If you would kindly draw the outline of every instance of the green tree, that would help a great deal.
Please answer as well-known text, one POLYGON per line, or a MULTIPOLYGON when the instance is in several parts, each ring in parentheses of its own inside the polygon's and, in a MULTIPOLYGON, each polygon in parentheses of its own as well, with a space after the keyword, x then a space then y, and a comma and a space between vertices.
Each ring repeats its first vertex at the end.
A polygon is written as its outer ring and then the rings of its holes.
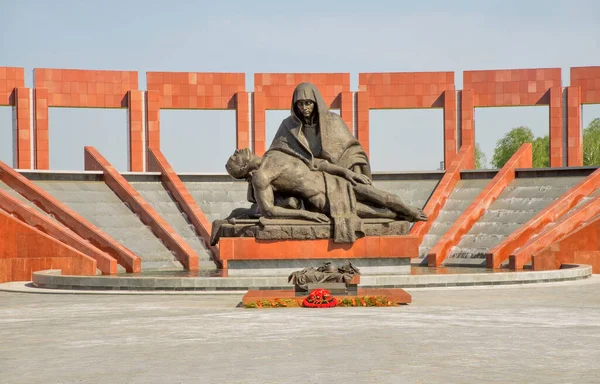
POLYGON ((532 143, 532 164, 534 168, 549 167, 549 136, 535 138, 530 128, 523 126, 512 128, 504 137, 497 141, 492 160, 492 165, 496 168, 501 168, 520 147, 525 143, 532 143))
POLYGON ((550 166, 550 148, 549 137, 547 134, 546 136, 537 138, 533 141, 532 146, 532 166, 535 168, 544 168, 550 166))
POLYGON ((530 143, 534 141, 534 136, 532 132, 528 127, 520 126, 509 131, 504 137, 497 141, 496 147, 494 153, 491 163, 496 168, 502 168, 504 165, 517 150, 525 143, 530 143))
POLYGON ((485 154, 481 149, 479 142, 477 142, 475 146, 475 168, 478 169, 484 169, 487 165, 487 158, 485 154))
POLYGON ((584 165, 600 165, 600 118, 596 118, 591 121, 587 128, 583 129, 583 161, 584 165))

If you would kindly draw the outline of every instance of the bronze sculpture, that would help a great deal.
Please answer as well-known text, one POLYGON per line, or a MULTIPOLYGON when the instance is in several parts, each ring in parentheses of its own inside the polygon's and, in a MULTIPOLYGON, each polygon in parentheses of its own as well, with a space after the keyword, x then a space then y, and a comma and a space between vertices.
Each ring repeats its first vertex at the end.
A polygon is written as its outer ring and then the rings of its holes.
POLYGON ((306 292, 309 284, 336 283, 343 283, 347 286, 355 275, 360 274, 360 270, 354 266, 350 261, 340 267, 335 266, 332 262, 324 262, 322 265, 316 268, 312 267, 305 268, 302 270, 291 273, 288 278, 288 282, 293 283, 297 291, 301 290, 306 292))
MULTIPOLYGON (((252 209, 233 213, 228 219, 256 219, 260 217, 279 219, 290 219, 288 225, 298 220, 308 220, 317 223, 332 223, 331 234, 335 243, 351 243, 364 234, 362 219, 371 218, 389 219, 389 221, 424 221, 428 219, 422 209, 405 204, 398 196, 378 189, 371 185, 371 171, 368 157, 360 144, 351 133, 339 115, 330 112, 316 87, 309 83, 301 83, 296 88, 293 95, 290 116, 282 122, 271 146, 262 158, 255 155, 248 149, 236 150, 226 163, 226 170, 232 177, 249 180, 248 200, 255 203, 252 209)), ((218 241, 219 230, 226 221, 214 221, 212 241, 218 241)))
POLYGON ((361 218, 396 218, 411 221, 422 221, 428 219, 422 210, 405 204, 398 196, 378 189, 370 184, 363 184, 370 182, 365 176, 329 163, 322 163, 321 167, 329 172, 318 170, 310 170, 304 162, 297 158, 276 150, 270 150, 261 158, 253 154, 246 148, 235 152, 229 159, 226 166, 227 171, 232 177, 240 179, 249 178, 254 191, 254 197, 261 215, 271 218, 280 218, 309 220, 322 223, 330 221, 329 216, 333 218, 334 232, 334 241, 339 242, 353 242, 356 238, 355 233, 360 230, 361 218), (274 191, 281 194, 295 196, 303 202, 305 209, 294 209, 275 205, 274 191))
POLYGON ((294 90, 289 117, 283 120, 268 151, 276 150, 290 155, 300 159, 309 167, 314 170, 318 169, 324 162, 336 165, 364 175, 370 180, 371 172, 368 156, 358 141, 352 134, 344 122, 338 114, 330 112, 318 89, 312 83, 300 83, 294 90))

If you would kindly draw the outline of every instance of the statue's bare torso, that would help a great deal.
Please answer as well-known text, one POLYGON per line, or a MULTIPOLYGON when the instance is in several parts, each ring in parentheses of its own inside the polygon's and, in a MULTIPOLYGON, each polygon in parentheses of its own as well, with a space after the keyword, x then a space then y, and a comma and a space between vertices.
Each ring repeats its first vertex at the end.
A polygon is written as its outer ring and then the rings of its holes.
POLYGON ((270 151, 263 156, 261 164, 252 175, 252 184, 256 200, 261 213, 268 217, 282 217, 313 220, 323 222, 328 221, 329 208, 327 191, 323 172, 346 179, 353 185, 353 189, 357 199, 357 212, 360 217, 375 217, 394 218, 399 214, 412 220, 427 220, 426 216, 421 209, 411 207, 401 201, 399 197, 384 191, 379 190, 371 185, 369 179, 344 168, 324 162, 320 163, 319 168, 324 170, 313 171, 301 160, 288 154, 277 151, 270 151), (283 195, 295 196, 303 201, 307 210, 296 210, 275 206, 274 192, 279 192, 283 195))
POLYGON ((270 151, 263 158, 261 166, 253 176, 252 182, 255 190, 265 188, 268 184, 272 187, 274 191, 280 191, 286 194, 292 194, 310 204, 316 211, 325 213, 327 203, 325 182, 323 177, 323 173, 318 171, 311 171, 307 165, 301 160, 287 154, 282 153, 278 151, 270 151))

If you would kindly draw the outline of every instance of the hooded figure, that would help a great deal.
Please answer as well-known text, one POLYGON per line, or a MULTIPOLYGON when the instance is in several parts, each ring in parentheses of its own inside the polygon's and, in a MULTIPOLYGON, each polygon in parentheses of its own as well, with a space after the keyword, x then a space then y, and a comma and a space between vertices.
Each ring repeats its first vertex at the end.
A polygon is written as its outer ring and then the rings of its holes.
MULTIPOLYGON (((371 171, 367 154, 338 114, 330 112, 316 86, 310 83, 301 83, 295 88, 291 104, 291 113, 289 117, 283 120, 270 147, 265 155, 272 151, 280 151, 303 161, 311 170, 320 171, 320 165, 326 162, 345 168, 364 175, 371 179, 371 171), (301 100, 309 100, 314 103, 312 114, 307 117, 299 110, 297 103, 301 100)), ((334 242, 343 243, 350 243, 363 236, 362 223, 356 212, 356 198, 351 185, 346 179, 323 172, 327 191, 329 214, 333 219, 334 227, 334 242)), ((250 201, 254 201, 251 185, 248 196, 250 201)), ((279 195, 275 193, 276 200, 279 195)))
POLYGON ((358 141, 351 133, 342 119, 337 113, 330 112, 316 86, 310 83, 301 83, 295 88, 291 104, 291 115, 282 122, 268 151, 277 150, 301 159, 312 169, 317 170, 320 162, 325 161, 365 175, 371 178, 371 171, 368 156, 358 141), (310 100, 314 102, 314 110, 309 122, 305 119, 296 106, 297 100, 310 100))

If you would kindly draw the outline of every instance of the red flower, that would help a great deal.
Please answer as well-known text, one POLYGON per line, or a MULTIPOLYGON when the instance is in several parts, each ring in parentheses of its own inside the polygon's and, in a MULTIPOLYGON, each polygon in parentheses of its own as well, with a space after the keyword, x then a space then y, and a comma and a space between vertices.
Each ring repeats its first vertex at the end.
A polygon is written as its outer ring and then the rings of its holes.
POLYGON ((327 308, 337 306, 338 302, 335 297, 331 296, 330 292, 324 289, 316 289, 311 291, 309 295, 303 300, 302 304, 304 307, 315 308, 327 308))

